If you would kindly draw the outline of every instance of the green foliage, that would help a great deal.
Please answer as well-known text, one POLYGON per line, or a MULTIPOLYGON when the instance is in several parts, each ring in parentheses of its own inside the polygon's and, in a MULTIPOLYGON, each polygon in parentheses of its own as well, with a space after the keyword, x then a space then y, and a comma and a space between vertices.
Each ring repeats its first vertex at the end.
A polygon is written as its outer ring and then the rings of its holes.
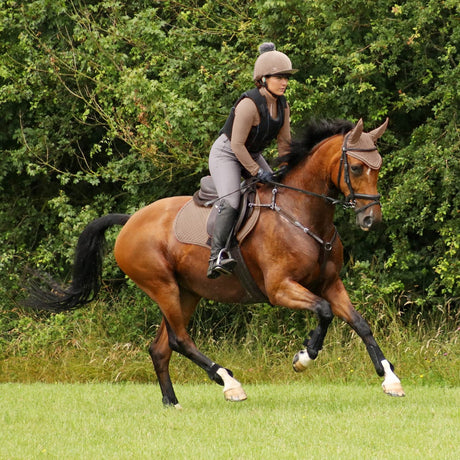
MULTIPOLYGON (((459 4, 454 0, 390 1, 251 0, 243 4, 235 0, 133 1, 0 0, 0 192, 0 229, 2 236, 0 261, 2 340, 19 319, 13 309, 23 290, 22 270, 29 264, 68 279, 76 241, 84 226, 95 217, 111 212, 132 212, 160 197, 193 193, 201 176, 207 173, 207 154, 235 99, 252 85, 251 74, 259 43, 269 39, 289 55, 298 71, 288 92, 294 126, 309 117, 363 118, 368 130, 390 117, 390 127, 379 145, 384 156, 380 186, 383 197, 384 224, 379 231, 365 235, 355 228, 350 215, 338 209, 336 221, 346 249, 346 282, 356 303, 372 315, 386 314, 386 308, 427 311, 458 302, 460 279, 459 169, 460 151, 458 127, 459 87, 458 45, 460 41, 459 4)), ((206 304, 196 323, 236 318, 228 330, 243 336, 254 325, 265 325, 267 339, 278 334, 274 329, 277 322, 303 323, 299 318, 263 307, 241 314, 226 306, 223 311, 206 304)), ((145 299, 133 308, 134 287, 119 282, 103 290, 102 298, 111 305, 113 288, 126 304, 117 311, 124 322, 134 325, 146 320, 158 323, 158 317, 144 311, 145 299)), ((106 260, 105 273, 107 280, 121 278, 112 258, 106 260)), ((106 328, 116 334, 114 324, 106 328)), ((109 236, 112 245, 116 234, 109 236)))

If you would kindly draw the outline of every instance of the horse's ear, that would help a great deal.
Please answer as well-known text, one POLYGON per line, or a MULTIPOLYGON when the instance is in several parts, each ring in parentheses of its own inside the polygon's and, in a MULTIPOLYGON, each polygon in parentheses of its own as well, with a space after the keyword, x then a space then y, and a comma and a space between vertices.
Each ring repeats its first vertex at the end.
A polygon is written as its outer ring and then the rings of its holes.
POLYGON ((388 125, 389 119, 388 117, 387 117, 385 122, 378 128, 368 133, 369 134, 370 134, 374 142, 381 137, 386 130, 388 125))
POLYGON ((353 130, 350 132, 349 139, 349 143, 352 145, 356 144, 359 140, 363 131, 363 121, 361 118, 357 123, 353 130))

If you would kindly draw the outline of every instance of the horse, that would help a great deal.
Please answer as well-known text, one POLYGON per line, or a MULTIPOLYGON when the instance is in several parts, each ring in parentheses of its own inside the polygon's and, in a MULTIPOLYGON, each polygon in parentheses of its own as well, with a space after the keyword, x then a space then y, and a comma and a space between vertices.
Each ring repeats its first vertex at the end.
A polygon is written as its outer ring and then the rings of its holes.
MULTIPOLYGON (((334 315, 347 322, 363 341, 378 375, 383 378, 383 392, 391 396, 405 396, 404 391, 391 363, 387 360, 377 343, 367 322, 353 306, 339 274, 343 264, 343 246, 333 222, 335 205, 340 204, 355 211, 357 225, 366 232, 382 220, 380 196, 377 192, 378 175, 382 161, 374 143, 386 129, 388 118, 383 125, 368 133, 364 132, 362 119, 355 125, 344 120, 322 121, 308 125, 304 139, 293 141, 289 153, 279 158, 280 174, 275 180, 256 185, 260 211, 257 223, 239 247, 254 282, 270 304, 317 314, 318 325, 304 342, 305 348, 294 356, 293 367, 296 372, 304 371, 318 355, 334 315), (337 199, 343 193, 345 200, 337 199)), ((94 299, 100 289, 105 231, 113 225, 122 225, 114 246, 115 259, 122 271, 157 304, 162 314, 162 320, 149 352, 158 380, 164 406, 180 407, 169 373, 169 364, 173 351, 182 354, 205 371, 211 380, 223 386, 224 398, 230 401, 244 401, 247 396, 242 386, 230 370, 216 363, 199 351, 186 329, 201 297, 225 303, 249 303, 250 299, 240 280, 233 274, 210 280, 206 275, 210 248, 178 241, 173 230, 175 218, 191 196, 175 196, 158 200, 130 215, 124 214, 108 214, 89 223, 80 236, 77 244, 71 284, 60 289, 55 281, 52 289, 32 292, 28 304, 35 308, 57 312, 78 308, 94 299)))

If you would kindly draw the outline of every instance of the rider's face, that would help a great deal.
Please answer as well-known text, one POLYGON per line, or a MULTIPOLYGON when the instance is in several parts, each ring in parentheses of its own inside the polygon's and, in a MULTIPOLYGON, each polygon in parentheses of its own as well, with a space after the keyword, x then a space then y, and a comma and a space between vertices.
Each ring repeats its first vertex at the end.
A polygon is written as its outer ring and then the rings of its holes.
POLYGON ((287 88, 288 84, 289 76, 285 75, 274 75, 266 78, 266 86, 270 92, 278 96, 280 96, 284 94, 287 88))

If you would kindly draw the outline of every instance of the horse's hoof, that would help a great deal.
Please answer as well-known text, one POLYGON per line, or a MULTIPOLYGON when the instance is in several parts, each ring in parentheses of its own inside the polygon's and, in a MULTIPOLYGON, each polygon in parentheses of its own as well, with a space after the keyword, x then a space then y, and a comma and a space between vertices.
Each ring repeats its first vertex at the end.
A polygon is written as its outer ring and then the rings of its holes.
POLYGON ((224 391, 224 396, 227 401, 238 402, 243 401, 247 399, 247 396, 242 387, 238 388, 232 388, 224 391))
POLYGON ((302 372, 306 370, 307 368, 313 361, 310 357, 307 350, 302 350, 297 353, 294 356, 292 365, 295 372, 302 372))
POLYGON ((382 385, 382 386, 384 393, 390 396, 399 397, 404 397, 405 393, 403 389, 401 384, 397 382, 393 382, 395 383, 383 384, 382 385))
POLYGON ((166 409, 171 409, 182 410, 182 406, 178 403, 174 403, 169 401, 169 399, 165 398, 163 400, 163 407, 166 409))

